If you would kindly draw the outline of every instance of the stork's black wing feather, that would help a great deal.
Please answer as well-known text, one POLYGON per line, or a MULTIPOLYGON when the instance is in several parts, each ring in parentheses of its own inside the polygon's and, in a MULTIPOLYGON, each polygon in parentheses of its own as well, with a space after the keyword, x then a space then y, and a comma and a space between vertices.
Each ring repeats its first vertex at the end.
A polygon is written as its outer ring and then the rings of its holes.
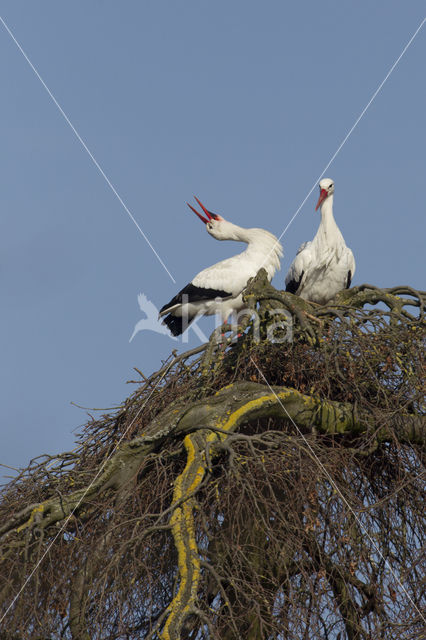
MULTIPOLYGON (((163 320, 163 324, 165 324, 169 329, 173 336, 178 336, 182 334, 184 330, 183 325, 184 318, 175 316, 169 313, 163 320)), ((192 319, 186 318, 186 323, 189 325, 192 319)))
POLYGON ((352 277, 351 269, 350 271, 349 269, 347 276, 346 289, 350 288, 352 277))
POLYGON ((191 283, 189 283, 168 303, 160 309, 160 315, 168 309, 178 304, 185 303, 194 303, 209 300, 213 300, 218 297, 221 298, 227 298, 232 297, 232 294, 226 291, 200 287, 195 286, 191 283))
POLYGON ((286 292, 289 292, 295 295, 301 283, 304 273, 302 270, 299 280, 291 279, 286 285, 286 292))

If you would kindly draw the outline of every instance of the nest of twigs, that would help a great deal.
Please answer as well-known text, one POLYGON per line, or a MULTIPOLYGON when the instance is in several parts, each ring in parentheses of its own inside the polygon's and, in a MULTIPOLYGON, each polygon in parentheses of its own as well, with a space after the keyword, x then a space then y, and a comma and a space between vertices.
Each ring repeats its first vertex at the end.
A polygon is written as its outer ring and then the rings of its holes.
POLYGON ((421 470, 424 442, 424 294, 407 287, 380 289, 366 285, 342 292, 325 308, 273 289, 261 272, 246 288, 246 303, 257 317, 215 333, 208 344, 179 355, 175 351, 155 374, 136 381, 137 388, 114 413, 91 418, 79 434, 74 452, 37 458, 3 489, 0 513, 1 588, 0 609, 5 638, 119 638, 285 638, 318 637, 379 638, 413 638, 420 626, 417 578, 422 514, 421 470), (276 393, 293 390, 304 403, 310 398, 352 411, 356 427, 330 433, 317 418, 299 423, 292 415, 258 411, 224 435, 222 426, 235 407, 224 410, 213 442, 202 419, 189 429, 181 427, 189 413, 236 400, 226 396, 228 387, 260 399, 259 385, 276 393), (197 564, 179 551, 173 521, 185 498, 176 499, 178 485, 189 473, 189 445, 199 457, 202 475, 196 490, 187 494, 192 528, 199 555, 197 564), (182 556, 195 584, 195 593, 183 594, 182 556), (369 541, 360 523, 374 535, 369 541), (273 321, 276 338, 269 332, 273 321), (194 440, 183 441, 192 432, 194 440))

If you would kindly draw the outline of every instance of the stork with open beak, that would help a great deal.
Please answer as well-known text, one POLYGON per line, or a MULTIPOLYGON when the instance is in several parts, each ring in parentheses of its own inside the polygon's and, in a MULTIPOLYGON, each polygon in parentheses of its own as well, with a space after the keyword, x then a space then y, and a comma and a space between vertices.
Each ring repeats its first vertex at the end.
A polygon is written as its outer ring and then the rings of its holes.
POLYGON ((321 221, 317 232, 313 240, 302 244, 299 248, 296 256, 290 267, 285 280, 286 290, 307 300, 321 304, 325 304, 344 288, 349 288, 355 272, 355 261, 351 249, 346 246, 344 239, 333 217, 334 181, 325 177, 319 182, 320 194, 315 210, 321 209, 321 221))
POLYGON ((241 292, 242 292, 250 278, 255 276, 261 267, 265 268, 269 282, 280 267, 280 260, 283 254, 281 245, 276 237, 267 230, 256 228, 247 229, 229 222, 219 215, 207 210, 197 197, 195 198, 205 215, 197 211, 194 207, 186 203, 205 225, 208 233, 217 240, 231 240, 247 243, 247 247, 242 253, 219 262, 201 271, 159 311, 159 317, 164 317, 163 322, 167 325, 174 336, 182 334, 196 316, 220 314, 224 323, 230 316, 244 308, 241 292))

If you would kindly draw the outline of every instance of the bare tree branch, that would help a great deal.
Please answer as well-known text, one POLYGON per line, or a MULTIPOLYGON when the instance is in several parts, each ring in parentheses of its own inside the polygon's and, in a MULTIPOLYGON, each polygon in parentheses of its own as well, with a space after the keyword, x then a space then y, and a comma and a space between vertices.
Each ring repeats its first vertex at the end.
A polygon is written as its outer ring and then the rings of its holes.
POLYGON ((412 640, 423 632, 421 579, 424 572, 421 549, 424 544, 424 293, 405 286, 382 290, 368 284, 342 292, 324 307, 272 288, 262 270, 248 285, 244 297, 254 317, 247 315, 239 328, 223 326, 206 345, 179 355, 175 351, 150 378, 141 373, 141 385, 112 413, 93 418, 83 428, 74 451, 35 459, 3 488, 0 509, 0 614, 3 638, 75 639, 228 640, 304 640, 328 638, 332 640, 412 640), (291 317, 292 339, 283 340, 291 317))

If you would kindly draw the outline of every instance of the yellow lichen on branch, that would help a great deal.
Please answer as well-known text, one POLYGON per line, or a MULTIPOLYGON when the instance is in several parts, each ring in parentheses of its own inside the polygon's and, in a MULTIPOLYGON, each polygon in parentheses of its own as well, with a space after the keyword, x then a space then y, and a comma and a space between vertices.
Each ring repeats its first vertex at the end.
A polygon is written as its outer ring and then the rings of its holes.
POLYGON ((187 462, 183 471, 176 480, 173 497, 173 503, 177 505, 171 518, 172 533, 178 555, 178 566, 180 581, 178 592, 168 608, 169 614, 160 637, 167 640, 177 637, 176 631, 180 629, 185 618, 190 612, 191 606, 196 597, 200 571, 200 563, 195 536, 194 518, 192 513, 193 505, 193 496, 204 476, 204 468, 196 445, 193 441, 197 435, 193 434, 185 436, 184 443, 187 453, 187 462))
POLYGON ((0 519, 0 614, 2 625, 20 638, 66 636, 78 640, 101 636, 170 640, 205 637, 227 640, 281 637, 316 637, 333 634, 379 640, 385 630, 393 637, 413 637, 423 629, 420 611, 412 607, 420 598, 421 570, 417 541, 421 539, 423 507, 421 472, 426 440, 423 378, 425 293, 404 287, 382 290, 366 284, 341 293, 325 307, 311 304, 289 293, 274 290, 263 271, 249 284, 246 297, 253 314, 241 328, 221 327, 206 345, 172 357, 148 379, 142 374, 137 390, 112 414, 88 421, 73 452, 36 459, 3 491, 0 519), (373 562, 380 554, 392 560, 392 571, 373 562))
POLYGON ((18 527, 17 527, 16 531, 19 533, 20 532, 26 528, 31 526, 35 520, 37 515, 38 514, 42 514, 44 510, 44 503, 41 503, 38 505, 33 509, 29 518, 25 523, 18 527))
MULTIPOLYGON (((207 436, 205 430, 188 434, 184 439, 184 444, 187 454, 187 461, 183 471, 176 480, 173 496, 173 502, 176 506, 170 521, 173 536, 178 556, 178 567, 180 582, 177 593, 168 608, 168 615, 160 637, 164 640, 172 640, 179 637, 182 626, 197 599, 197 592, 200 574, 200 559, 195 536, 195 526, 193 512, 195 505, 195 494, 204 478, 207 466, 206 453, 211 444, 217 440, 225 440, 228 433, 234 431, 244 420, 255 415, 257 411, 261 412, 265 406, 273 406, 278 404, 289 417, 283 403, 296 397, 298 403, 302 397, 305 408, 311 412, 318 408, 318 400, 305 396, 292 389, 266 394, 246 402, 233 411, 229 410, 226 416, 218 420, 215 426, 219 431, 210 432, 207 436)), ((325 413, 325 422, 328 423, 329 409, 325 413)), ((228 385, 225 391, 230 391, 234 385, 228 385)), ((333 414, 336 421, 336 409, 333 414)))
MULTIPOLYGON (((94 496, 109 490, 116 491, 125 485, 136 472, 142 461, 161 444, 165 434, 169 433, 176 437, 190 435, 193 443, 196 435, 202 433, 202 442, 195 458, 201 468, 199 480, 190 465, 187 472, 196 483, 192 489, 183 491, 185 499, 194 492, 204 476, 206 465, 205 452, 214 441, 221 440, 225 432, 233 431, 246 421, 275 417, 287 419, 305 432, 314 429, 323 434, 357 434, 378 428, 373 418, 365 413, 361 415, 354 404, 330 400, 314 395, 304 394, 294 388, 279 386, 267 387, 256 382, 237 381, 222 388, 213 396, 179 408, 168 408, 155 417, 147 429, 149 435, 138 436, 128 442, 123 443, 103 464, 103 469, 86 488, 76 490, 61 496, 53 495, 39 504, 25 508, 0 525, 0 536, 14 530, 18 533, 35 525, 42 529, 61 521, 71 513, 81 512, 94 496)), ((387 440, 391 435, 392 429, 396 428, 400 442, 424 443, 424 416, 401 411, 390 418, 386 427, 381 425, 376 434, 377 440, 387 440)))

